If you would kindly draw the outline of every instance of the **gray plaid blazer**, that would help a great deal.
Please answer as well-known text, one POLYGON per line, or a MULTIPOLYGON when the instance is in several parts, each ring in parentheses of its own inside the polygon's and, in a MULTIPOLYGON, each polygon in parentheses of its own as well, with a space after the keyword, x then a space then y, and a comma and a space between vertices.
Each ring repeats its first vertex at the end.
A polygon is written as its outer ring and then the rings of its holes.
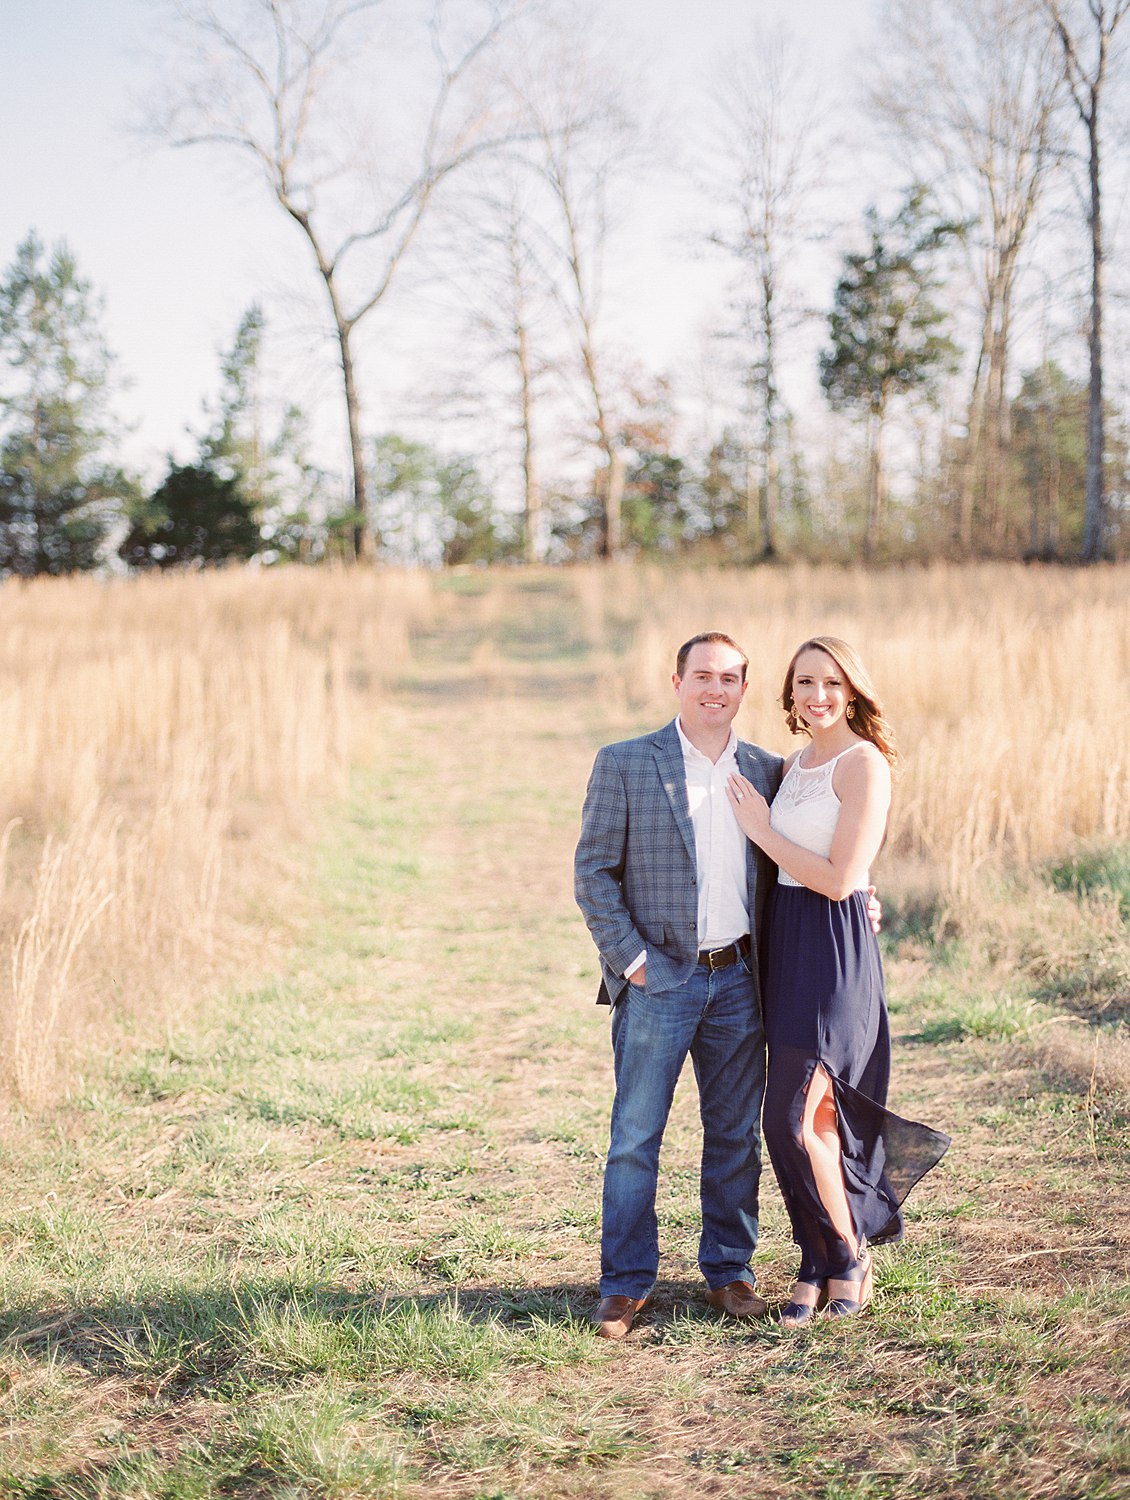
MULTIPOLYGON (((689 813, 682 749, 674 719, 657 732, 600 749, 588 785, 574 867, 574 893, 600 955, 602 979, 596 1002, 615 1005, 628 983, 623 970, 646 950, 648 989, 666 990, 684 983, 697 963, 697 877, 693 828, 689 813)), ((759 975, 759 938, 769 891, 776 877, 776 867, 751 841, 747 845, 747 866, 753 973, 759 975)), ((781 784, 783 759, 741 739, 736 750, 739 769, 771 802, 781 784)))

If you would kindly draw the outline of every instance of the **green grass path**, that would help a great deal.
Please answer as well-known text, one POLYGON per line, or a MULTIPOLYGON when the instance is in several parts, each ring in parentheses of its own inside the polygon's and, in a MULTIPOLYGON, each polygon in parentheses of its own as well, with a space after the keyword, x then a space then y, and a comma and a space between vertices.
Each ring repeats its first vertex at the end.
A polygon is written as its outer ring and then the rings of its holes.
MULTIPOLYGON (((0 1385, 0 1496, 180 1497, 680 1497, 1095 1496, 1127 1494, 1126 1164, 1073 1093, 1040 1076, 1008 1040, 946 1032, 946 970, 892 952, 896 1106, 951 1129, 956 1145, 913 1204, 906 1244, 881 1254, 876 1301, 868 1317, 799 1337, 719 1322, 702 1303, 696 1270, 697 1136, 693 1086, 683 1081, 666 1147, 660 1204, 665 1261, 656 1311, 622 1347, 594 1342, 583 1321, 595 1293, 600 1176, 610 1094, 606 1015, 595 1008, 596 960, 572 902, 570 859, 586 772, 600 741, 641 727, 604 694, 598 665, 567 643, 551 596, 497 622, 486 667, 476 620, 420 643, 418 658, 374 730, 373 753, 344 804, 327 812, 291 901, 292 950, 256 990, 210 999, 163 1038, 93 1076, 66 1111, 13 1132, 3 1160, 0 1385)), ((768 1174, 759 1278, 772 1297, 784 1293, 792 1266, 783 1213, 768 1174)))

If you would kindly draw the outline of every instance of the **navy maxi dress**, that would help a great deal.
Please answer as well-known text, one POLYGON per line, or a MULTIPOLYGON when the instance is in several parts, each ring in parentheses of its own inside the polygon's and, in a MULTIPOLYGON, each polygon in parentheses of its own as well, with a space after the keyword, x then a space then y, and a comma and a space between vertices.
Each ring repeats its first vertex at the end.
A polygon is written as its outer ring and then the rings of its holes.
MULTIPOLYGON (((896 1240, 902 1235, 901 1205, 916 1182, 940 1160, 951 1141, 944 1133, 900 1117, 886 1108, 890 1068, 890 1039, 878 942, 870 926, 865 889, 836 902, 799 884, 781 870, 769 918, 764 997, 768 1068, 763 1120, 764 1135, 801 1254, 800 1279, 816 1282, 850 1272, 856 1262, 854 1251, 837 1232, 820 1196, 804 1142, 802 1123, 808 1086, 818 1064, 832 1080, 847 1198, 857 1239, 873 1244, 896 1240)), ((827 856, 841 806, 832 786, 833 769, 840 756, 809 771, 800 766, 801 755, 792 764, 771 807, 771 825, 794 843, 827 856)))

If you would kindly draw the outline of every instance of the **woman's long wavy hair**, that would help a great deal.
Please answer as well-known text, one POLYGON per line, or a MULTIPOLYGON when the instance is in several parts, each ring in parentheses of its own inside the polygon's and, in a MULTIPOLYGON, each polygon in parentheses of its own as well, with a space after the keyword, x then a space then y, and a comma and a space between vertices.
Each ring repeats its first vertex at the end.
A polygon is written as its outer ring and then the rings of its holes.
POLYGON ((794 653, 785 676, 781 699, 789 729, 794 734, 810 733, 809 725, 797 714, 793 698, 792 683, 797 660, 806 650, 817 649, 829 655, 837 665, 854 697, 855 714, 847 722, 854 733, 874 744, 893 767, 900 760, 892 728, 885 716, 871 679, 856 650, 842 639, 828 636, 817 636, 804 641, 794 653))

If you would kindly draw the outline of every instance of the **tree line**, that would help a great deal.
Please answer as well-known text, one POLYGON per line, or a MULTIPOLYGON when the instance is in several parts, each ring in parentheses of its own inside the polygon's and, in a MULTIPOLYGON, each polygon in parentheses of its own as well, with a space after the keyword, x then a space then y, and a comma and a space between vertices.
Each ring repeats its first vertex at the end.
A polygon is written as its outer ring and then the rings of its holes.
POLYGON ((823 119, 797 42, 764 29, 717 74, 700 243, 733 290, 722 326, 712 331, 720 396, 689 439, 681 382, 640 369, 608 336, 607 273, 625 187, 647 159, 647 131, 624 69, 612 66, 577 10, 550 0, 468 0, 460 7, 408 8, 395 47, 377 23, 385 0, 253 0, 225 10, 186 0, 166 41, 171 65, 144 125, 160 141, 243 157, 305 248, 335 342, 349 474, 333 474, 317 461, 303 412, 265 397, 266 317, 250 307, 220 361, 220 393, 187 464, 173 464, 152 491, 114 463, 114 362, 101 330, 98 300, 65 245, 49 249, 30 233, 0 283, 0 571, 23 576, 101 566, 174 567, 256 556, 267 562, 383 558, 410 563, 563 560, 652 552, 746 562, 777 557, 1013 557, 1091 561, 1130 554, 1130 433, 1108 373, 1105 198, 1125 69, 1122 0, 884 0, 882 58, 867 81, 868 126, 905 185, 854 223, 828 224, 827 188, 843 171, 845 149, 823 119), (455 329, 441 441, 369 428, 361 378, 375 345, 359 343, 416 257, 425 255, 455 329), (1068 294, 1044 276, 1044 334, 1035 338, 1034 268, 1085 243, 1087 267, 1079 363, 1062 328, 1049 337, 1047 308, 1068 294), (411 66, 416 107, 397 109, 395 127, 348 108, 384 76, 411 66), (814 331, 828 426, 818 439, 788 389, 814 331), (829 307, 812 308, 804 256, 833 233, 843 249, 829 307), (463 395, 476 415, 459 429, 463 395))

